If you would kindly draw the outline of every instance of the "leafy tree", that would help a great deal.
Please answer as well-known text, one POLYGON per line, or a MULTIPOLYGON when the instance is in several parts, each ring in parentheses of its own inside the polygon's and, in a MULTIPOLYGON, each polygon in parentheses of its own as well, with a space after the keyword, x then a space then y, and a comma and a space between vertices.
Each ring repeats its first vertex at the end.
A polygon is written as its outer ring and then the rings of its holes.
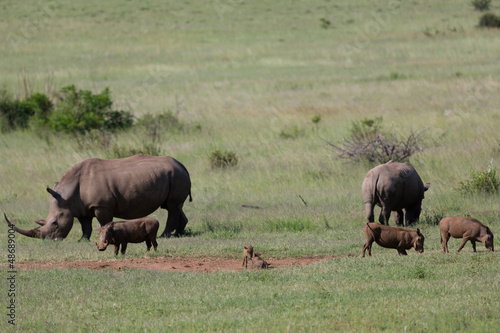
POLYGON ((105 88, 100 94, 94 94, 88 90, 77 90, 74 84, 61 89, 59 100, 56 110, 52 114, 49 120, 49 126, 55 130, 70 133, 84 133, 94 129, 109 130, 114 130, 127 128, 132 126, 133 122, 133 115, 127 112, 112 110, 112 103, 109 88, 105 88))

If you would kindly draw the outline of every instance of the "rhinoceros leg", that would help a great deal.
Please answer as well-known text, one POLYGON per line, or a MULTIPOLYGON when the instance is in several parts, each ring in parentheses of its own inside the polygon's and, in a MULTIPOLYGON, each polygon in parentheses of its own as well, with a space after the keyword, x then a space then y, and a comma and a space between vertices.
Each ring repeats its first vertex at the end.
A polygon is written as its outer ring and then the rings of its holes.
POLYGON ((404 215, 403 210, 397 210, 399 211, 394 211, 393 214, 395 220, 395 224, 398 226, 403 226, 404 224, 404 215))
POLYGON ((177 208, 176 209, 168 211, 168 215, 167 219, 166 226, 163 232, 160 236, 160 238, 166 237, 167 238, 171 237, 172 232, 177 229, 180 223, 181 215, 181 209, 177 208))
POLYGON ((185 226, 187 225, 188 221, 188 220, 185 214, 181 208, 181 212, 179 221, 178 225, 176 229, 175 236, 181 236, 185 234, 185 226))
POLYGON ((80 217, 78 219, 81 224, 82 230, 82 236, 79 241, 85 240, 88 241, 90 240, 90 237, 92 233, 92 224, 91 226, 92 218, 90 217, 80 217))
POLYGON ((366 202, 365 205, 366 216, 367 222, 374 222, 374 205, 370 202, 366 202))
MULTIPOLYGON (((121 244, 121 254, 124 255, 125 255, 125 254, 127 247, 128 243, 125 242, 121 244)), ((115 253, 116 255, 118 254, 116 253, 115 253)))
MULTIPOLYGON (((99 224, 103 226, 113 221, 113 214, 110 210, 102 208, 94 208, 94 215, 97 219, 99 224)), ((88 236, 90 237, 92 229, 91 223, 92 219, 93 218, 89 218, 88 227, 89 228, 90 228, 87 232, 88 236)), ((83 231, 84 235, 81 237, 85 237, 87 231, 83 231)), ((83 229, 84 223, 82 223, 82 231, 83 229)))
POLYGON ((391 210, 389 208, 382 206, 381 212, 379 216, 379 223, 384 224, 390 225, 389 224, 388 222, 391 214, 391 210))

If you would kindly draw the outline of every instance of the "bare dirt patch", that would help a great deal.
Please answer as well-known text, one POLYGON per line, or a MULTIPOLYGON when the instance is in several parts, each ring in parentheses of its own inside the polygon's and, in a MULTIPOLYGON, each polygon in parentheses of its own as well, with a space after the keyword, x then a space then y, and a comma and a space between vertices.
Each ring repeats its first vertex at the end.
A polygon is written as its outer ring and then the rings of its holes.
MULTIPOLYGON (((171 271, 213 272, 220 271, 237 271, 246 270, 242 266, 242 259, 229 258, 209 257, 194 258, 190 257, 154 257, 152 258, 136 258, 107 260, 85 261, 31 262, 16 262, 16 268, 23 270, 50 269, 83 268, 99 270, 102 269, 121 270, 127 268, 146 269, 150 270, 171 271)), ((276 259, 272 258, 266 259, 270 264, 270 268, 276 269, 297 266, 305 266, 310 264, 333 259, 333 257, 310 257, 308 258, 290 258, 276 259)))

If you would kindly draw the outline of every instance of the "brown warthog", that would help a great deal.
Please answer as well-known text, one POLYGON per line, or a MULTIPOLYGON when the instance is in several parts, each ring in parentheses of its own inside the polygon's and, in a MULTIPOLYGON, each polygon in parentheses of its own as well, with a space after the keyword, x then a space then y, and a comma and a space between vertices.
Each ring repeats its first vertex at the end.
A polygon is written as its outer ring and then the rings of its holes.
POLYGON ((380 246, 387 248, 392 248, 397 249, 399 255, 407 255, 406 250, 414 247, 418 253, 424 253, 424 237, 418 228, 416 230, 397 227, 392 227, 373 222, 365 224, 363 231, 366 237, 366 242, 363 246, 362 252, 362 256, 365 257, 365 251, 368 250, 369 257, 371 254, 371 247, 373 242, 375 242, 380 246))
POLYGON ((253 258, 252 259, 252 267, 255 268, 267 269, 269 265, 269 264, 260 257, 262 255, 259 251, 259 253, 255 253, 253 258))
POLYGON ((441 240, 444 253, 449 253, 447 243, 450 237, 459 238, 463 238, 457 252, 460 252, 464 246, 466 242, 470 240, 474 252, 476 252, 476 246, 475 242, 478 241, 482 242, 485 247, 488 251, 494 251, 494 236, 490 229, 475 218, 467 217, 446 217, 441 220, 439 224, 441 235, 441 240))
POLYGON ((244 246, 243 255, 244 256, 242 266, 244 266, 246 269, 247 267, 248 260, 252 260, 253 256, 253 246, 250 244, 248 244, 244 246))
POLYGON ((128 243, 135 243, 146 242, 148 252, 153 244, 155 251, 156 251, 158 245, 156 239, 159 226, 159 221, 153 218, 146 217, 138 219, 126 221, 118 221, 109 223, 103 226, 99 226, 99 245, 96 241, 96 245, 99 251, 104 251, 110 243, 115 246, 114 251, 115 255, 117 255, 121 243, 121 253, 125 254, 128 243))

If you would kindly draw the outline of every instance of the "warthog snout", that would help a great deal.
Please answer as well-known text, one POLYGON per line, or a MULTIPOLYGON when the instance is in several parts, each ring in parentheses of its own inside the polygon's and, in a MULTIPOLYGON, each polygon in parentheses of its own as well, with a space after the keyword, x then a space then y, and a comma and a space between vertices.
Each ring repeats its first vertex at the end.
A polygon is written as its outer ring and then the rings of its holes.
POLYGON ((107 240, 103 241, 105 242, 101 242, 99 243, 95 242, 96 246, 97 247, 99 251, 103 251, 106 250, 106 249, 108 245, 109 244, 107 240))

